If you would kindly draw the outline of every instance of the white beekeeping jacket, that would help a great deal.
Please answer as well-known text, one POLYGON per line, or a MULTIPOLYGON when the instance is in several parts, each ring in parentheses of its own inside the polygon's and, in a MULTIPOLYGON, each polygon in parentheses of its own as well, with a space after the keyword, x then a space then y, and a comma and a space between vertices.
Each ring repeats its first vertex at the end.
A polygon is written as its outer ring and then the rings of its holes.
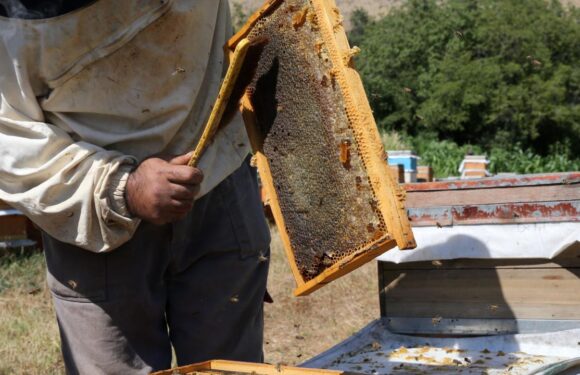
MULTIPOLYGON (((110 251, 130 239, 140 221, 130 217, 125 206, 123 192, 129 171, 138 162, 154 154, 181 154, 191 150, 199 138, 216 96, 224 69, 223 46, 230 35, 228 0, 100 0, 90 5, 62 16, 38 20, 11 19, 0 17, 0 198, 22 211, 44 230, 57 239, 96 252, 110 251)), ((200 196, 206 193, 239 167, 249 150, 244 127, 239 116, 221 131, 200 162, 205 178, 200 196)))

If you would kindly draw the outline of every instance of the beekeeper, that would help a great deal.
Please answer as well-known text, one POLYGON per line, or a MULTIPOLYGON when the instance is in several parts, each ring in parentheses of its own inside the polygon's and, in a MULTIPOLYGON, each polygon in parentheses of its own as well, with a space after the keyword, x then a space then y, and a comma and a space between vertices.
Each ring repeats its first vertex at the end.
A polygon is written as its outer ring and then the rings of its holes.
POLYGON ((170 368, 173 346, 179 365, 215 358, 255 361, 262 360, 263 309, 269 252, 269 232, 262 213, 254 170, 248 164, 249 144, 239 115, 222 128, 196 169, 187 166, 188 154, 200 137, 225 70, 223 46, 232 31, 227 0, 0 0, 0 198, 23 212, 43 230, 49 288, 53 295, 67 372, 74 374, 135 374, 170 368))

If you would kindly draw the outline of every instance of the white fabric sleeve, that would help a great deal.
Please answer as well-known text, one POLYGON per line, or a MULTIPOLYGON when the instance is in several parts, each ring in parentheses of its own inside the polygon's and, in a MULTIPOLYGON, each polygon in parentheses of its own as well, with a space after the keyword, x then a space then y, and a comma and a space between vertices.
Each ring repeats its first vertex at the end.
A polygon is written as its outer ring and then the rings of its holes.
MULTIPOLYGON (((0 198, 21 211, 43 230, 56 239, 95 252, 106 252, 117 248, 132 237, 139 223, 137 219, 130 217, 124 201, 124 190, 130 170, 137 162, 135 158, 87 143, 74 141, 68 133, 53 125, 32 119, 30 113, 26 115, 8 102, 4 93, 0 92, 0 198)), ((34 108, 37 101, 33 98, 28 108, 34 108)))

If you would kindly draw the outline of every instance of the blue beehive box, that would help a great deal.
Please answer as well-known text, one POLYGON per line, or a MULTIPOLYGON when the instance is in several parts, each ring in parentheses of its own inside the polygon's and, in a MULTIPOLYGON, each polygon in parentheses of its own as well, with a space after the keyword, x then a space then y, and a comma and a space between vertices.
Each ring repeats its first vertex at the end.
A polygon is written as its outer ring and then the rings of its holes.
POLYGON ((417 172, 417 166, 419 158, 414 151, 405 150, 403 151, 388 151, 388 165, 396 165, 400 164, 404 166, 405 172, 417 172))

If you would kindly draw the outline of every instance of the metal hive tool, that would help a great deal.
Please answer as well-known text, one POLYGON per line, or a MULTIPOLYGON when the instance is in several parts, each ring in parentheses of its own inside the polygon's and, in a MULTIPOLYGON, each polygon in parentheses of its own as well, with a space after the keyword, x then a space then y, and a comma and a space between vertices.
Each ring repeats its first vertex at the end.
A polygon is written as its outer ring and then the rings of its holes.
POLYGON ((230 40, 227 47, 232 52, 241 41, 268 40, 258 58, 256 71, 242 101, 244 117, 257 161, 259 172, 284 243, 286 252, 298 285, 295 295, 305 295, 360 266, 380 254, 396 246, 402 249, 413 248, 415 243, 404 208, 404 193, 390 175, 381 141, 361 81, 351 62, 356 50, 349 47, 342 24, 342 18, 333 0, 270 0, 252 17, 246 26, 230 40))

